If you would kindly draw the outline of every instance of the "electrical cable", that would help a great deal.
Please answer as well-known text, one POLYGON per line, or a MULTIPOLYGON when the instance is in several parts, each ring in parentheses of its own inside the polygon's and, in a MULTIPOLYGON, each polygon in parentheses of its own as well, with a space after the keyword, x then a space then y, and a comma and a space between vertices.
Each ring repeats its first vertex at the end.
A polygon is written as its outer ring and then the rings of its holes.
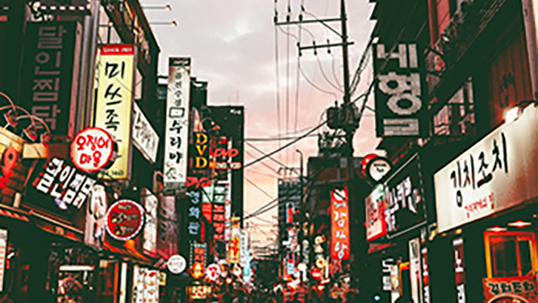
POLYGON ((252 185, 261 192, 265 194, 268 197, 272 199, 275 199, 272 196, 263 189, 260 187, 255 183, 248 178, 249 177, 244 176, 244 179, 249 183, 252 185))
MULTIPOLYGON (((248 146, 249 146, 254 149, 258 152, 262 154, 263 156, 266 153, 256 147, 252 144, 248 142, 246 142, 248 146)), ((287 167, 287 165, 286 165, 281 162, 277 160, 272 157, 267 157, 271 160, 279 165, 283 167, 287 167)))
MULTIPOLYGON (((277 132, 280 136, 281 127, 280 118, 280 83, 279 76, 280 78, 279 71, 279 54, 278 33, 277 28, 276 26, 274 31, 275 47, 275 54, 276 82, 276 99, 277 115, 276 113, 277 119, 277 132)), ((277 0, 274 1, 275 22, 276 22, 278 14, 277 7, 277 0)), ((278 145, 281 146, 279 141, 278 145)))

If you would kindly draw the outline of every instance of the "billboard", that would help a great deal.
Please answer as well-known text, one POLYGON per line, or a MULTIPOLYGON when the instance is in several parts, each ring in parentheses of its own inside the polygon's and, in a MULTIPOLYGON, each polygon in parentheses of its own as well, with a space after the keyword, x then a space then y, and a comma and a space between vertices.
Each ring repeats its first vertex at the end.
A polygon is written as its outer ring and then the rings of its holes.
POLYGON ((187 174, 188 158, 187 152, 188 148, 189 120, 190 96, 190 58, 169 58, 168 91, 166 105, 166 121, 164 151, 164 162, 163 174, 164 172, 163 190, 165 193, 173 193, 185 191, 185 186, 187 174))
POLYGON ((376 131, 378 137, 403 136, 419 136, 425 133, 427 123, 421 119, 422 112, 425 111, 425 88, 423 72, 423 61, 421 49, 416 43, 399 43, 396 50, 391 50, 389 45, 377 44, 373 45, 373 58, 374 74, 379 75, 375 85, 376 131))
POLYGON ((94 119, 93 126, 101 128, 109 132, 116 141, 118 145, 118 150, 116 162, 106 171, 104 179, 128 179, 130 175, 132 146, 131 143, 131 124, 133 101, 133 89, 135 61, 135 50, 133 45, 123 44, 111 44, 109 45, 101 45, 99 49, 99 58, 96 64, 96 71, 97 89, 94 98, 94 119))

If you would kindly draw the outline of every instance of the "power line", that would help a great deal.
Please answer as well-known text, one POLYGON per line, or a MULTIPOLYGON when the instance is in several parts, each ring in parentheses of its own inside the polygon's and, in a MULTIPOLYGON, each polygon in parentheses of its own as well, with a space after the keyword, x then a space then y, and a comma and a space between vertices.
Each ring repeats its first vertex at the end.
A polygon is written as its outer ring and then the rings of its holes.
POLYGON ((255 183, 248 178, 249 177, 244 176, 244 179, 249 183, 252 185, 261 192, 265 194, 268 197, 272 199, 273 199, 273 197, 263 189, 260 187, 255 183))

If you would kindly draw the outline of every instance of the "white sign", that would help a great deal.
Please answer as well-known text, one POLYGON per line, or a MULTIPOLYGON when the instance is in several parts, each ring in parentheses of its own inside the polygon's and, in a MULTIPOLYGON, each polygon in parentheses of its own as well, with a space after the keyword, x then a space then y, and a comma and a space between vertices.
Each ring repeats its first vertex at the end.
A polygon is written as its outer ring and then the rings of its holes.
POLYGON ((104 168, 108 168, 115 160, 117 156, 117 145, 114 140, 108 132, 98 127, 90 127, 79 132, 71 143, 70 148, 70 156, 73 163, 77 168, 85 172, 92 173, 96 172, 104 168))
POLYGON ((159 141, 159 137, 146 117, 139 107, 135 101, 133 109, 134 110, 133 117, 133 127, 132 131, 133 137, 133 142, 135 146, 143 155, 146 159, 152 163, 156 162, 159 141))
POLYGON ((421 261, 421 257, 420 242, 419 238, 415 238, 409 241, 409 260, 410 266, 409 273, 411 289, 411 294, 414 302, 421 302, 422 286, 421 261))
POLYGON ((240 257, 240 264, 243 268, 244 267, 247 261, 247 254, 248 236, 247 231, 243 230, 242 229, 240 236, 240 253, 239 251, 240 257))
POLYGON ((484 217, 524 202, 538 196, 538 156, 538 111, 534 106, 529 106, 517 120, 499 127, 474 145, 436 173, 434 177, 438 227, 440 233, 484 217))
POLYGON ((5 268, 5 264, 7 249, 7 243, 8 231, 3 229, 0 229, 0 292, 3 291, 3 284, 5 268))
POLYGON ((143 238, 143 249, 147 252, 153 256, 155 256, 157 251, 157 216, 158 200, 156 196, 152 192, 145 188, 141 189, 141 201, 145 208, 146 212, 144 229, 143 238))
POLYGON ((209 280, 214 281, 220 277, 221 275, 221 270, 219 265, 214 263, 213 263, 206 268, 206 276, 209 280))
POLYGON ((367 173, 370 178, 376 182, 380 180, 390 171, 391 167, 391 166, 390 162, 386 159, 382 157, 377 157, 373 159, 367 164, 367 173))
POLYGON ((166 116, 164 163, 163 176, 164 174, 163 189, 163 193, 172 193, 181 192, 185 190, 188 156, 187 157, 188 145, 190 94, 190 58, 169 58, 168 93, 167 93, 166 116))
POLYGON ((186 261, 184 257, 180 255, 174 255, 169 258, 169 259, 167 263, 167 266, 170 272, 174 274, 179 274, 185 270, 186 266, 186 261))

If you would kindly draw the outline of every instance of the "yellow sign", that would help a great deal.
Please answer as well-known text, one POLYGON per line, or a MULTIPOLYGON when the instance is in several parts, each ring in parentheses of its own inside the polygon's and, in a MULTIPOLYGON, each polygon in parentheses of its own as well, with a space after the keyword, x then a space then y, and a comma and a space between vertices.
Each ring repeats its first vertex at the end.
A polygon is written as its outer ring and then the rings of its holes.
POLYGON ((100 48, 100 57, 97 64, 97 91, 94 100, 94 121, 93 126, 99 127, 109 132, 118 143, 118 149, 117 158, 114 164, 106 171, 105 179, 124 179, 128 178, 130 173, 131 145, 131 123, 133 99, 134 52, 134 45, 112 44, 110 45, 102 45, 100 48))

